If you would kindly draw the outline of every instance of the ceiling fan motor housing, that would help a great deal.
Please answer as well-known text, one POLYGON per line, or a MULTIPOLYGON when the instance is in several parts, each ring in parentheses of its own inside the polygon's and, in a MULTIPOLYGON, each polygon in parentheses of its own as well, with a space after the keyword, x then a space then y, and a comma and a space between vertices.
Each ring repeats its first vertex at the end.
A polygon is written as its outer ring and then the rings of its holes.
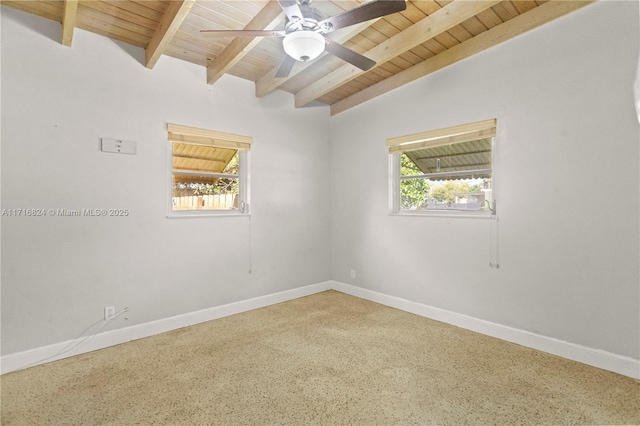
POLYGON ((300 9, 302 16, 297 20, 292 20, 287 17, 285 24, 285 31, 289 33, 302 30, 319 31, 323 29, 318 24, 318 22, 323 20, 324 18, 320 11, 309 6, 301 5, 300 9))
POLYGON ((325 18, 318 10, 303 3, 299 6, 302 16, 298 20, 286 18, 285 26, 285 30, 287 34, 283 40, 283 46, 286 53, 296 60, 306 62, 314 59, 324 52, 326 42, 322 34, 323 30, 317 23, 325 18))

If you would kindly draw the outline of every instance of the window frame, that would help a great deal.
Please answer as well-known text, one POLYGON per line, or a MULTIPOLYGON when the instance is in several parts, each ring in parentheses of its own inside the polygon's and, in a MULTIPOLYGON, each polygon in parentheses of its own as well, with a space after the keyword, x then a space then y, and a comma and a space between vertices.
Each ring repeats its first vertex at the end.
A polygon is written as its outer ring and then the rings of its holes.
MULTIPOLYGON (((421 216, 444 217, 487 218, 496 218, 496 151, 497 119, 491 119, 482 121, 455 126, 387 139, 386 143, 389 148, 389 214, 396 216, 421 216), (433 209, 401 209, 401 153, 445 145, 459 143, 487 138, 491 138, 491 183, 493 204, 486 210, 433 209)), ((425 175, 417 175, 417 179, 425 175)))
MULTIPOLYGON (((251 137, 216 131, 167 123, 168 136, 167 153, 168 182, 167 186, 168 190, 167 218, 185 218, 233 216, 250 216, 250 155, 251 145, 253 141, 251 137), (189 209, 173 210, 173 177, 174 173, 173 162, 173 142, 197 145, 211 146, 237 150, 239 167, 238 180, 238 202, 239 208, 227 209, 189 209)), ((198 176, 235 177, 237 176, 223 173, 207 172, 190 172, 186 171, 179 174, 192 174, 198 176)))

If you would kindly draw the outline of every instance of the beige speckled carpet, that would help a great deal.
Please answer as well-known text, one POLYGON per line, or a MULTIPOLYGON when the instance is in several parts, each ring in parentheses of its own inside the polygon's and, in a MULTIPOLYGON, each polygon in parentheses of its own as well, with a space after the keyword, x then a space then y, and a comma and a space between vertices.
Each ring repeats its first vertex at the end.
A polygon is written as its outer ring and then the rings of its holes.
POLYGON ((186 424, 251 425, 290 424, 390 425, 425 424, 459 425, 464 424, 640 424, 640 382, 631 379, 336 292, 330 291, 9 374, 1 376, 2 425, 186 424))

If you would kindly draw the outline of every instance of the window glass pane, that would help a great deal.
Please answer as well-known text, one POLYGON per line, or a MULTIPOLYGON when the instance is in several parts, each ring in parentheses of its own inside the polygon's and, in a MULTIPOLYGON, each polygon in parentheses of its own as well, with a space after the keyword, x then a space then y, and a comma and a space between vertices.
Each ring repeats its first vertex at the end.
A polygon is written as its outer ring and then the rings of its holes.
POLYGON ((236 150, 233 156, 222 171, 222 173, 227 174, 233 174, 238 175, 239 173, 239 154, 236 150))
POLYGON ((232 149, 183 143, 173 143, 172 151, 173 155, 172 210, 223 210, 238 209, 239 204, 240 170, 239 151, 232 149))
POLYGON ((191 210, 200 209, 204 210, 225 209, 237 209, 239 201, 238 194, 238 178, 216 178, 212 180, 211 178, 202 176, 194 176, 174 175, 173 179, 172 198, 172 202, 173 210, 191 210))
POLYGON ((485 178, 452 180, 454 179, 436 180, 425 178, 410 178, 401 180, 400 185, 401 204, 400 208, 404 210, 487 210, 487 200, 490 204, 492 200, 491 178, 485 178))
POLYGON ((490 138, 433 147, 400 153, 400 210, 488 210, 487 202, 492 203, 491 161, 492 155, 491 149, 492 143, 490 138))
POLYGON ((413 172, 405 174, 401 169, 401 175, 438 174, 444 178, 448 175, 460 178, 470 178, 481 177, 480 170, 490 170, 482 175, 490 177, 491 161, 491 138, 477 140, 422 149, 401 153, 408 158, 401 163, 407 171, 412 170, 413 172), (408 166, 409 161, 413 166, 408 166), (467 171, 470 173, 462 173, 467 171))
POLYGON ((226 173, 225 170, 230 164, 234 163, 232 160, 235 156, 235 164, 237 164, 237 150, 212 146, 190 144, 188 143, 180 143, 174 142, 172 150, 173 152, 173 171, 199 171, 213 173, 226 173))

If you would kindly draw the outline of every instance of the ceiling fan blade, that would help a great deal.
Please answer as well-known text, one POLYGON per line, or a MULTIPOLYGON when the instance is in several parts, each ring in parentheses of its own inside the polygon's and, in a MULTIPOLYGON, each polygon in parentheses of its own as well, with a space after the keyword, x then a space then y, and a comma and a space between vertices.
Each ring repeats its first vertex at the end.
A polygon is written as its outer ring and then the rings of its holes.
POLYGON ((200 30, 204 35, 216 37, 283 37, 287 34, 283 31, 271 30, 200 30))
POLYGON ((398 12, 402 11, 406 9, 406 0, 375 0, 361 5, 337 15, 318 22, 318 25, 322 28, 327 28, 322 32, 326 33, 335 30, 398 12))
POLYGON ((304 19, 303 15, 299 6, 296 0, 278 0, 278 2, 282 8, 289 21, 294 22, 304 19))
POLYGON ((376 62, 332 40, 325 37, 327 43, 325 49, 328 52, 361 69, 365 71, 375 66, 376 62))
POLYGON ((283 78, 288 77, 296 61, 296 60, 288 55, 285 55, 285 56, 278 69, 278 70, 275 75, 276 78, 283 78))

